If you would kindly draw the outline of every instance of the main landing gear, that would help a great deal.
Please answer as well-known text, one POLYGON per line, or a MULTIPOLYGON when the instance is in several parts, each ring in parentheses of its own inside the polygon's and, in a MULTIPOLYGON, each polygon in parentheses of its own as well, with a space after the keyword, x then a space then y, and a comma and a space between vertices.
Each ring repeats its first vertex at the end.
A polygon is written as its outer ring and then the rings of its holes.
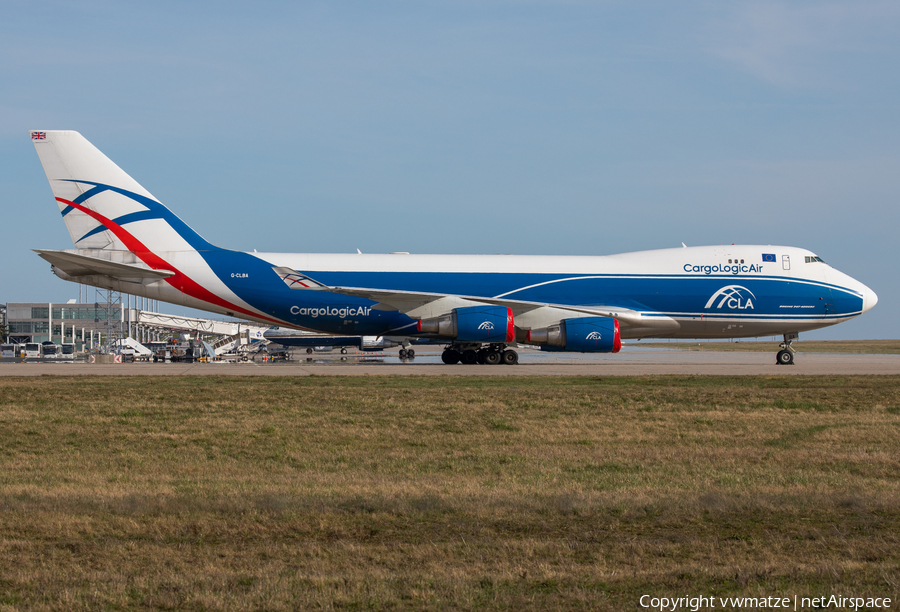
POLYGON ((781 350, 776 354, 776 363, 779 365, 793 365, 795 350, 792 346, 792 341, 798 339, 799 335, 795 333, 784 334, 784 340, 780 345, 781 350))
POLYGON ((404 341, 401 345, 399 352, 399 356, 401 360, 413 359, 415 355, 415 350, 411 347, 411 343, 408 341, 404 341))
POLYGON ((494 365, 499 364, 514 365, 518 363, 518 353, 514 350, 510 349, 504 344, 492 344, 485 346, 478 344, 452 344, 443 351, 441 358, 444 363, 450 365, 461 363, 469 365, 478 364, 494 365))

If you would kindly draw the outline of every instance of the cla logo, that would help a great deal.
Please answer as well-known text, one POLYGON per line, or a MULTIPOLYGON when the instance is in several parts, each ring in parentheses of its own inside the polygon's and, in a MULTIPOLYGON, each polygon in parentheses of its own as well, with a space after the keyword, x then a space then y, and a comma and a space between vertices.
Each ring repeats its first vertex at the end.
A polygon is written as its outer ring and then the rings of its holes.
POLYGON ((756 299, 754 294, 747 288, 737 285, 730 285, 722 288, 712 295, 704 308, 712 308, 715 302, 715 308, 721 309, 724 306, 730 309, 754 309, 752 299, 756 299), (745 297, 744 292, 748 293, 750 297, 745 297))
POLYGON ((494 327, 493 323, 489 321, 486 321, 481 324, 478 327, 479 330, 492 330, 495 328, 494 327))
POLYGON ((600 333, 596 331, 592 332, 586 336, 586 340, 600 340, 602 337, 600 333))

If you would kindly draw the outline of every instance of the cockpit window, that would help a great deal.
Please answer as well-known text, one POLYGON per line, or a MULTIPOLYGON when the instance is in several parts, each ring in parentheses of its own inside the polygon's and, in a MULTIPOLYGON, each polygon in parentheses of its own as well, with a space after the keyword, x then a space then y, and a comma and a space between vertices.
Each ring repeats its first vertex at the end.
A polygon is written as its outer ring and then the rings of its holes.
POLYGON ((805 256, 805 262, 808 263, 826 263, 820 257, 816 256, 805 256))

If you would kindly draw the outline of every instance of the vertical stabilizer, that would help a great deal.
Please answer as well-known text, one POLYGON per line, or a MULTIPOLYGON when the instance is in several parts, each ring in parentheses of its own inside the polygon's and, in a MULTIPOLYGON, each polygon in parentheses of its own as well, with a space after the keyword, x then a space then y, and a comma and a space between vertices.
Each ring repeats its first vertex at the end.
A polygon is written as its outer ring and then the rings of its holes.
POLYGON ((31 131, 31 137, 75 247, 81 249, 97 249, 167 251, 195 250, 209 245, 203 239, 173 214, 144 188, 76 131, 31 131))

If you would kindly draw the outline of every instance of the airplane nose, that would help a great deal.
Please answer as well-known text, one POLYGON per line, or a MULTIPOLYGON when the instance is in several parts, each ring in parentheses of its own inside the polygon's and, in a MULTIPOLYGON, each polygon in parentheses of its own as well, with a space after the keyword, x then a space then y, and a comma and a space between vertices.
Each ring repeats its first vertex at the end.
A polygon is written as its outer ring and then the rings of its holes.
POLYGON ((867 311, 874 307, 878 303, 878 298, 874 291, 867 287, 865 287, 863 293, 863 312, 867 311))

